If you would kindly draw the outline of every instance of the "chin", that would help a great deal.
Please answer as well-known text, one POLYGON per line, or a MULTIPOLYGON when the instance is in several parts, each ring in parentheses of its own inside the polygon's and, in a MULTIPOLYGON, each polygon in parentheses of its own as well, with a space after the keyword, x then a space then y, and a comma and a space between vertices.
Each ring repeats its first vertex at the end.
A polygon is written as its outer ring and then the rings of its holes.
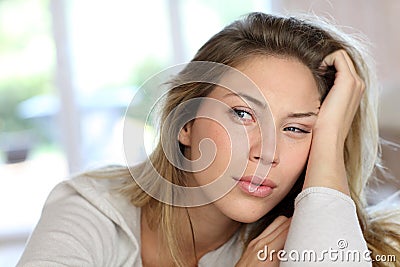
POLYGON ((265 214, 264 214, 260 216, 246 216, 240 215, 235 217, 237 218, 231 218, 234 220, 241 223, 253 223, 257 221, 262 218, 265 214))
POLYGON ((235 221, 243 223, 254 223, 260 219, 269 212, 279 203, 280 199, 280 194, 276 192, 264 198, 246 195, 237 188, 234 188, 232 191, 222 198, 216 201, 214 204, 225 216, 235 221))
POLYGON ((257 221, 263 217, 264 215, 268 213, 269 212, 256 212, 252 213, 246 212, 244 212, 240 214, 231 214, 230 218, 236 221, 243 223, 253 223, 257 221))
POLYGON ((268 204, 265 200, 261 203, 258 201, 250 200, 246 199, 248 200, 232 201, 229 206, 221 207, 222 212, 228 217, 233 220, 243 223, 252 223, 257 221, 269 212, 273 207, 273 205, 265 205, 268 204), (233 204, 238 201, 237 205, 233 204))

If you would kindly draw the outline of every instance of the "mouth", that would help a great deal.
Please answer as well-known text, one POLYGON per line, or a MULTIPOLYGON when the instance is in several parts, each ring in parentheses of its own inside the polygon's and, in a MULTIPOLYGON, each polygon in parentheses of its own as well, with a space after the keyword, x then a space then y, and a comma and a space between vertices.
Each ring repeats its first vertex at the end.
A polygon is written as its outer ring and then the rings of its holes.
POLYGON ((245 177, 237 178, 233 177, 234 180, 237 181, 237 186, 245 193, 252 196, 264 198, 272 194, 274 188, 278 187, 277 186, 274 182, 268 179, 259 177, 260 176, 243 176, 245 177))

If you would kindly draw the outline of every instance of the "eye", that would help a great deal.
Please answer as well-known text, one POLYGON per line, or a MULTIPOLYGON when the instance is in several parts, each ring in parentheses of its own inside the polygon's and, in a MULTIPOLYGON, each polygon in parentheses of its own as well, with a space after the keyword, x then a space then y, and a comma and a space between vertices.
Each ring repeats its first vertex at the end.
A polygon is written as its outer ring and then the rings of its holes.
POLYGON ((296 133, 301 133, 305 134, 306 133, 310 133, 310 131, 307 131, 303 129, 301 129, 297 127, 292 127, 293 126, 289 127, 286 127, 282 130, 291 132, 296 133))
POLYGON ((234 118, 246 123, 251 122, 255 122, 253 114, 251 111, 244 108, 232 108, 231 111, 234 117, 234 118))

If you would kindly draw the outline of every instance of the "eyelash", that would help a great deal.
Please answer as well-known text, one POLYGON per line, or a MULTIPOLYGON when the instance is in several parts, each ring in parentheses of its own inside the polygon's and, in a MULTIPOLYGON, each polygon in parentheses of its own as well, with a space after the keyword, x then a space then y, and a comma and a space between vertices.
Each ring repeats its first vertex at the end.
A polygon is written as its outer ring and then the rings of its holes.
POLYGON ((290 129, 292 129, 291 133, 292 132, 302 134, 307 134, 311 132, 309 131, 308 131, 301 129, 297 127, 286 127, 282 130, 287 131, 290 129))
POLYGON ((254 122, 255 121, 253 113, 249 110, 245 108, 231 108, 231 112, 234 117, 234 118, 246 123, 250 121, 250 122, 254 122), (239 113, 247 113, 245 114, 251 116, 251 119, 245 119, 239 116, 239 113))
MULTIPOLYGON (((240 107, 242 108, 233 107, 235 108, 231 108, 230 111, 234 117, 236 119, 242 121, 240 122, 248 123, 249 121, 254 122, 255 122, 254 116, 252 111, 248 109, 244 108, 240 107), (244 119, 239 116, 239 113, 247 113, 245 114, 251 116, 251 120, 249 119, 244 119)), ((287 131, 289 131, 296 134, 308 134, 311 132, 297 127, 289 126, 291 127, 286 127, 282 130, 287 131)))

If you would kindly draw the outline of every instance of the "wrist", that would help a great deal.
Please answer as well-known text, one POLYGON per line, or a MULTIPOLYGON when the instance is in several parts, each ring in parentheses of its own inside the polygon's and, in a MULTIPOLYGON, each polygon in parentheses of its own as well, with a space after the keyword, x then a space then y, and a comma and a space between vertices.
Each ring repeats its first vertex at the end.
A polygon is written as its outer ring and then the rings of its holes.
POLYGON ((319 186, 335 189, 349 195, 348 183, 344 160, 344 142, 342 137, 338 134, 331 132, 323 134, 320 132, 313 136, 304 184, 304 188, 319 186))
POLYGON ((336 127, 329 127, 325 126, 323 127, 315 127, 312 132, 313 133, 312 142, 315 143, 323 143, 325 147, 326 146, 334 147, 338 150, 343 151, 344 146, 346 138, 347 135, 342 132, 341 130, 336 127))

